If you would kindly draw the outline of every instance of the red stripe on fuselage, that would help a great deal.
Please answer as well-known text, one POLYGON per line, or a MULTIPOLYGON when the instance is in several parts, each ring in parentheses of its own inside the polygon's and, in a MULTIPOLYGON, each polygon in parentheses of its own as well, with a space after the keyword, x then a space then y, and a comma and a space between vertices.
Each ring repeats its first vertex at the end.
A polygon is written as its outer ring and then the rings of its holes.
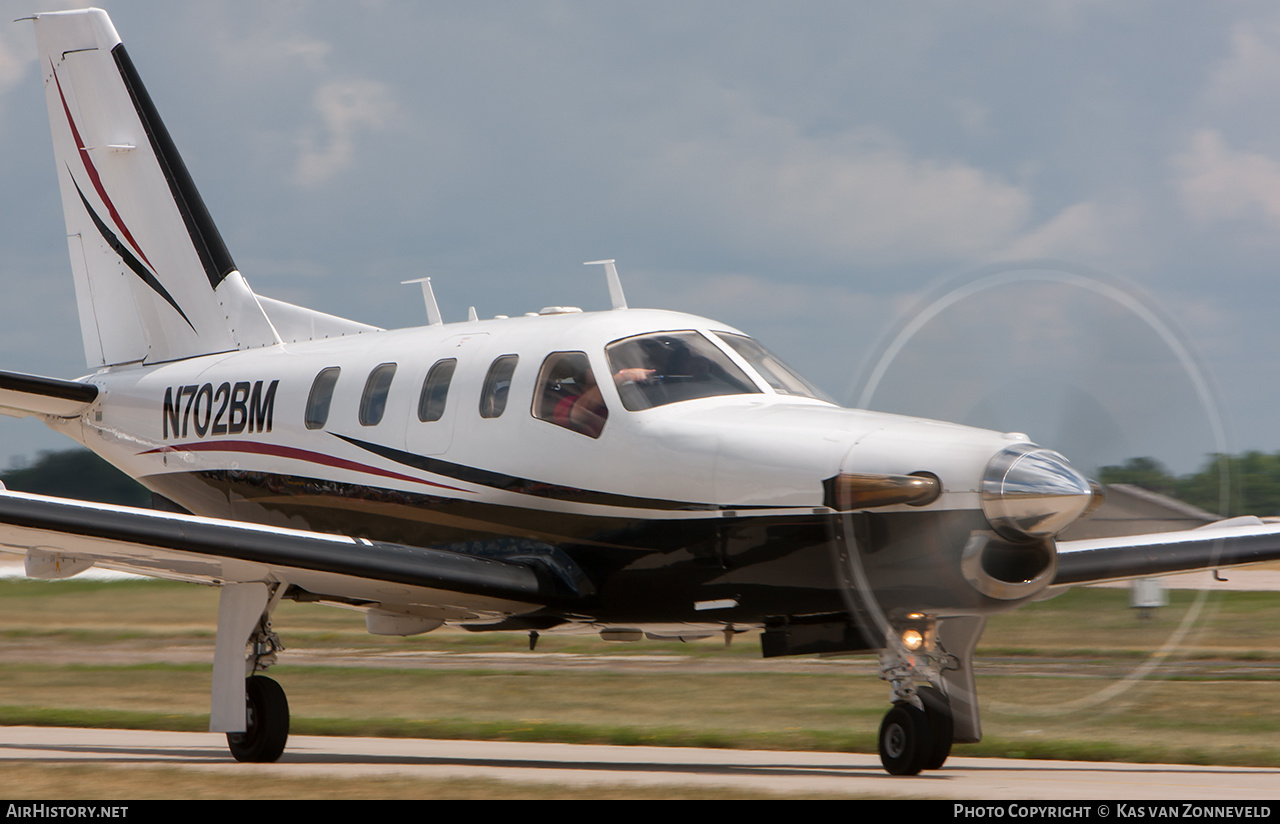
POLYGON ((250 441, 202 441, 185 444, 161 447, 144 451, 142 455, 179 451, 189 451, 234 452, 260 454, 303 461, 340 469, 355 471, 429 486, 456 492, 468 492, 463 489, 421 479, 321 453, 273 444, 250 441))

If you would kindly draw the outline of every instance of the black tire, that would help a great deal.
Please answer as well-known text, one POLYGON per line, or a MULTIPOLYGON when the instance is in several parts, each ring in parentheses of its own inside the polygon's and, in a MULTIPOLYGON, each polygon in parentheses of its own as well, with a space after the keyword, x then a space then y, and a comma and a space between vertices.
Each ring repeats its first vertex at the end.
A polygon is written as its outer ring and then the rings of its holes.
POLYGON ((240 762, 257 763, 269 763, 279 759, 285 748, 289 730, 289 713, 287 699, 283 690, 278 683, 267 677, 258 676, 246 678, 247 730, 242 733, 227 733, 228 746, 235 759, 240 762))
POLYGON ((882 764, 887 772, 893 775, 917 775, 933 752, 932 732, 926 714, 908 703, 897 703, 889 710, 882 722, 879 733, 879 753, 882 764))
POLYGON ((942 692, 933 687, 925 686, 917 689, 925 708, 925 714, 930 727, 932 738, 932 749, 924 765, 924 770, 936 770, 941 768, 949 756, 954 738, 954 723, 948 700, 942 692))

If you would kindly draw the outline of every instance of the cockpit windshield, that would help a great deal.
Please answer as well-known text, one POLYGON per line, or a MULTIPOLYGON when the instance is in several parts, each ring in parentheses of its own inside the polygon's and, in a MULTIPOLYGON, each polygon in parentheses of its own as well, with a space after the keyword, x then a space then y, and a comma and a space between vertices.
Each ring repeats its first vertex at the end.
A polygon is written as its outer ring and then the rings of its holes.
POLYGON ((708 339, 693 330, 642 335, 613 342, 606 347, 607 360, 624 407, 632 412, 682 401, 724 395, 761 393, 759 389, 745 373, 708 339))
POLYGON ((768 382, 775 392, 817 399, 834 403, 827 395, 807 381, 756 340, 746 336, 721 332, 713 333, 731 347, 758 372, 768 382))

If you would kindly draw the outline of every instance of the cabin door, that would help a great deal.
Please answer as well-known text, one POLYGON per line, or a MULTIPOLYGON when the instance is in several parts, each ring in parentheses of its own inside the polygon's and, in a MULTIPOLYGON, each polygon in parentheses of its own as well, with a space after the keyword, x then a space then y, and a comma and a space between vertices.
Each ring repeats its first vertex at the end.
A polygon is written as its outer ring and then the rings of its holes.
POLYGON ((432 357, 424 360, 424 368, 420 371, 415 385, 416 401, 408 420, 406 435, 406 447, 408 451, 422 455, 437 455, 446 452, 451 444, 458 414, 476 413, 473 397, 468 405, 469 376, 482 366, 477 362, 488 334, 475 333, 454 336, 445 340, 439 347, 433 347, 432 357))

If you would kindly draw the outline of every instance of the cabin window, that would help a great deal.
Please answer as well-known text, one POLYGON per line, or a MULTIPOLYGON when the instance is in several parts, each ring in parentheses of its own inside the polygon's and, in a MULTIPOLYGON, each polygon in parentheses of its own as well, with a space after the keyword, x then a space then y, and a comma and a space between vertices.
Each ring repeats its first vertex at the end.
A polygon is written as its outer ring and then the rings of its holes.
POLYGON ((535 417, 597 439, 609 414, 584 352, 558 352, 547 356, 540 372, 532 410, 535 417))
POLYGON ((397 367, 395 363, 384 363, 375 368, 370 374, 366 382, 362 396, 359 411, 359 422, 365 426, 372 426, 380 423, 385 413, 387 397, 397 367))
POLYGON ((457 363, 456 359, 444 359, 434 364, 429 371, 423 385, 418 404, 418 419, 423 422, 433 422, 441 419, 445 409, 449 388, 457 363))
POLYGON ((746 336, 716 331, 715 335, 727 344, 754 368, 769 384, 776 393, 807 397, 832 402, 831 399, 788 366, 756 340, 746 336))
POLYGON ((305 414, 305 425, 307 429, 322 429, 327 421, 332 397, 340 371, 340 367, 331 367, 323 370, 316 376, 309 394, 305 414))
POLYGON ((761 393, 761 389, 711 341, 693 330, 644 335, 615 341, 606 347, 606 357, 625 409, 636 411, 682 401, 714 396, 761 393))
POLYGON ((479 407, 481 416, 485 418, 495 418, 501 416, 506 406, 512 377, 518 361, 518 355, 508 354, 499 357, 492 362, 485 379, 479 407))

